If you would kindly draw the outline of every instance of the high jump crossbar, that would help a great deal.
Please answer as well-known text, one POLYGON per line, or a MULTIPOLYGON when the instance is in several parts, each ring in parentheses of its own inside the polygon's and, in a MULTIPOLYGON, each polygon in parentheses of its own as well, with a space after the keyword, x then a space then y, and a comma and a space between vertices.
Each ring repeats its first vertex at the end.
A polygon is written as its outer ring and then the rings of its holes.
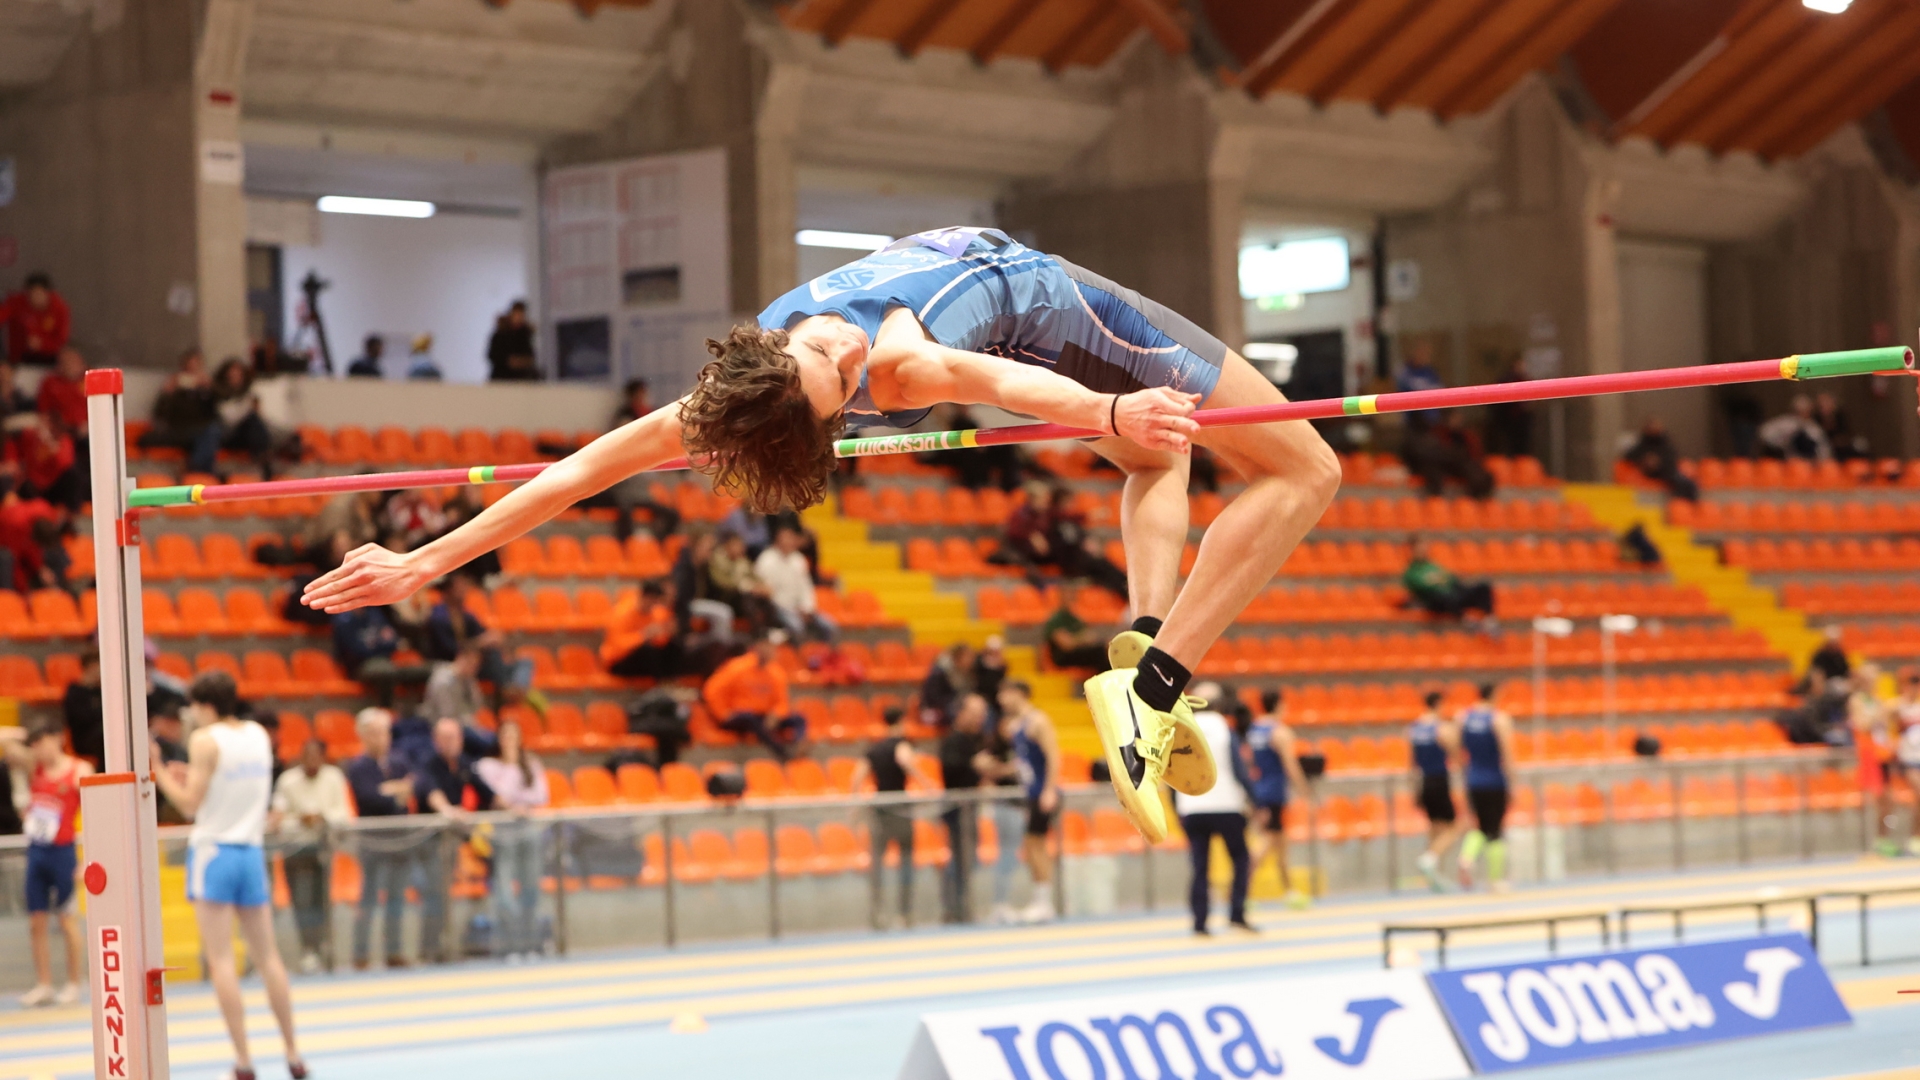
MULTIPOLYGON (((1192 416, 1201 427, 1233 426, 1604 395, 1617 393, 1783 380, 1797 381, 1846 375, 1914 372, 1914 351, 1903 346, 1870 349, 1798 355, 1775 359, 1579 376, 1204 410, 1192 416)), ((126 505, 135 510, 298 495, 327 494, 523 481, 538 475, 549 463, 533 463, 348 475, 219 485, 176 485, 133 490, 126 505)), ((998 428, 898 434, 838 440, 835 453, 842 458, 873 456, 1107 436, 1109 432, 1054 424, 1031 424, 998 428)), ((650 471, 688 468, 686 459, 676 459, 650 471)))

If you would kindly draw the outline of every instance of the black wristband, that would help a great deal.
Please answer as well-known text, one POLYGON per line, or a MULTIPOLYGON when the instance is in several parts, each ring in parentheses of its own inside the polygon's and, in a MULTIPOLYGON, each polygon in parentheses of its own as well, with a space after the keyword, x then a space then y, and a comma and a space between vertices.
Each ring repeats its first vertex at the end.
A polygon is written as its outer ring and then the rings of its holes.
POLYGON ((1117 405, 1120 394, 1113 395, 1110 407, 1110 428, 1113 435, 1118 437, 1117 422, 1117 405))

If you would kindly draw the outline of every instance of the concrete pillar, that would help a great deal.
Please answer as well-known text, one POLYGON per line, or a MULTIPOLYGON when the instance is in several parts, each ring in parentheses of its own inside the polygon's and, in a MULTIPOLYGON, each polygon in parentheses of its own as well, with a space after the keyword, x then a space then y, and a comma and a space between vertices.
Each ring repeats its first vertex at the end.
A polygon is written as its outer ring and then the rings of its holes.
POLYGON ((244 166, 239 132, 241 83, 254 0, 207 0, 194 67, 194 128, 198 159, 195 189, 197 256, 197 320, 200 344, 211 365, 231 356, 246 356, 251 342, 248 321, 246 270, 246 216, 242 182, 244 166))
MULTIPOLYGON (((1613 219, 1620 186, 1616 179, 1586 176, 1580 207, 1579 237, 1581 242, 1586 374, 1616 373, 1623 370, 1623 326, 1619 261, 1613 219)), ((1618 436, 1622 428, 1623 404, 1619 394, 1583 399, 1582 410, 1586 415, 1586 446, 1579 448, 1585 456, 1584 475, 1597 480, 1609 476, 1618 436)))
POLYGON ((29 271, 46 270, 73 309, 74 342, 95 366, 162 366, 198 340, 199 328, 191 302, 198 291, 196 240, 194 70, 198 0, 145 0, 118 8, 119 16, 79 30, 50 79, 0 99, 0 155, 14 158, 18 183, 15 199, 0 211, 0 237, 12 239, 17 264, 0 270, 0 287, 12 287, 29 271))
POLYGON ((757 258, 756 309, 799 284, 799 262, 796 242, 798 194, 795 139, 799 126, 809 70, 800 64, 777 61, 769 66, 755 125, 755 243, 757 258))

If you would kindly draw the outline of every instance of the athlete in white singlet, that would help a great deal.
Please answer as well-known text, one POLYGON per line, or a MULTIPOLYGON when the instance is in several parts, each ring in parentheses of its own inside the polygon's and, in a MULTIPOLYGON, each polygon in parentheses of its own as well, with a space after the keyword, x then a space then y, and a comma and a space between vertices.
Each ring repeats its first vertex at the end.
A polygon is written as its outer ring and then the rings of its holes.
POLYGON ((235 1052, 234 1080, 256 1080, 245 1029, 245 1016, 232 944, 236 918, 263 983, 283 1039, 290 1076, 301 1080, 308 1074, 296 1044, 288 979, 278 951, 272 923, 271 888, 263 846, 271 792, 273 760, 272 740, 260 724, 236 717, 239 707, 234 679, 223 671, 211 670, 196 677, 189 690, 191 720, 195 726, 188 743, 189 758, 184 777, 168 770, 153 747, 152 773, 158 789, 193 823, 189 839, 188 898, 193 902, 209 973, 235 1052))

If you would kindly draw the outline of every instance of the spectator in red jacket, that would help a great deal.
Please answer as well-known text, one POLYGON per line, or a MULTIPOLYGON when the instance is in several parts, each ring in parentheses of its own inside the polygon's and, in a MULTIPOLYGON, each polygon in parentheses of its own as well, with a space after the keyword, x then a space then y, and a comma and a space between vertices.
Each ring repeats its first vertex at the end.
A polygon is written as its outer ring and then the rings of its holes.
POLYGON ((88 423, 87 402, 84 385, 86 363, 78 351, 71 348, 63 348, 58 354, 55 369, 42 378, 36 400, 37 411, 52 416, 56 415, 65 422, 67 429, 78 440, 85 440, 88 423))
POLYGON ((60 417, 42 414, 20 422, 0 447, 0 486, 10 480, 12 488, 25 498, 46 500, 76 512, 87 498, 89 485, 83 468, 78 464, 74 442, 60 417))
POLYGON ((66 521, 60 511, 42 500, 7 495, 0 499, 0 587, 26 591, 42 588, 64 588, 66 583, 67 558, 59 536, 66 521))
POLYGON ((19 364, 53 365, 59 352, 67 345, 70 331, 70 314, 66 302, 52 287, 47 274, 35 273, 28 276, 23 289, 0 304, 0 322, 6 329, 9 358, 19 364))

